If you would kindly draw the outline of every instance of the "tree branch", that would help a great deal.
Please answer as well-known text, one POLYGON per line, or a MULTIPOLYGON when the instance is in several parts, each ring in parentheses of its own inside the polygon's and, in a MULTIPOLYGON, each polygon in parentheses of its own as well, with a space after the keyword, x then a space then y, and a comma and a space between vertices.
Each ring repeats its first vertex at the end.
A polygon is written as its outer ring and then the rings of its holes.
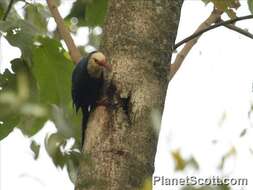
MULTIPOLYGON (((243 30, 243 29, 232 24, 228 24, 230 25, 225 25, 223 26, 229 29, 237 32, 243 35, 252 39, 253 39, 253 34, 250 33, 250 32, 243 30)), ((222 19, 221 22, 224 22, 222 19)))
POLYGON ((5 13, 4 14, 2 20, 5 21, 6 20, 9 13, 11 9, 14 2, 14 0, 10 0, 10 2, 5 13))
POLYGON ((80 61, 81 57, 81 53, 80 52, 74 43, 74 42, 71 36, 69 31, 65 25, 64 24, 63 18, 61 16, 58 10, 56 5, 53 0, 47 0, 47 2, 49 9, 57 24, 58 30, 62 39, 64 40, 68 48, 69 52, 70 55, 72 59, 76 64, 80 61))
POLYGON ((240 17, 222 22, 209 26, 209 27, 195 33, 181 41, 174 46, 174 50, 176 49, 183 44, 199 36, 208 31, 216 28, 221 26, 225 26, 229 24, 235 23, 235 22, 248 19, 252 19, 253 17, 253 15, 248 15, 246 16, 240 17))
MULTIPOLYGON (((198 35, 190 40, 185 42, 186 43, 182 50, 177 54, 176 58, 174 63, 170 65, 170 76, 169 74, 170 80, 171 80, 180 67, 185 58, 188 54, 192 48, 197 42, 201 34, 198 35)), ((218 10, 214 9, 210 16, 202 23, 199 26, 195 32, 192 36, 195 34, 197 34, 202 31, 203 31, 209 27, 210 27, 211 24, 215 23, 219 19, 223 12, 218 10)))

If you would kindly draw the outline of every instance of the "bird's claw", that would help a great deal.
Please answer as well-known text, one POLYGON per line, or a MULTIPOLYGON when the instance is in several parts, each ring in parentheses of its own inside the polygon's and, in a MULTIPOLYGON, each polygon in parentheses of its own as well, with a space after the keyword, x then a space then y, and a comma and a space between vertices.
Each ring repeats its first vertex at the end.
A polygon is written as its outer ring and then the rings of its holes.
POLYGON ((98 106, 105 106, 106 107, 110 105, 110 102, 107 97, 103 97, 103 98, 97 101, 96 104, 98 106))

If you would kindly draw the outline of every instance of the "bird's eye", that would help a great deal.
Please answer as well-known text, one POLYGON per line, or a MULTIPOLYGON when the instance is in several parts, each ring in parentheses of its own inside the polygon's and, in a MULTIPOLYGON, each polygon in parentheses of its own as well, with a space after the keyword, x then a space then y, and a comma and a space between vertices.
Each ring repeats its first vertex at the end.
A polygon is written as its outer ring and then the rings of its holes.
POLYGON ((95 63, 97 63, 99 61, 96 59, 94 59, 95 63))

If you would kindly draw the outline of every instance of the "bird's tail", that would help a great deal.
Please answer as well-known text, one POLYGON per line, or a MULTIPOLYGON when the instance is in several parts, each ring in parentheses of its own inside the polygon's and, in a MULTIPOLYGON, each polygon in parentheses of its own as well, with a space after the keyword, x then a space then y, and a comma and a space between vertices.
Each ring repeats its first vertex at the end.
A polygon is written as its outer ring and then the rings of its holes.
POLYGON ((85 133, 87 126, 89 115, 89 113, 88 108, 82 108, 83 117, 82 120, 82 133, 81 144, 82 149, 84 144, 85 133))

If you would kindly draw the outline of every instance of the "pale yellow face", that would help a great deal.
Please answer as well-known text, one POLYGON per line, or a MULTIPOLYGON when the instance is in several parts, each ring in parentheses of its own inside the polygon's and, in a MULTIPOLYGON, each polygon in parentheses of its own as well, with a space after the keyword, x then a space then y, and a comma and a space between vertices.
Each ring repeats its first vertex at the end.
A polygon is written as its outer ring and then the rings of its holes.
POLYGON ((100 52, 97 52, 92 54, 89 60, 88 67, 88 72, 91 76, 96 78, 100 78, 103 71, 103 66, 101 64, 106 62, 106 59, 104 55, 100 52))
POLYGON ((90 59, 96 63, 97 62, 105 62, 106 60, 106 59, 103 53, 99 52, 94 53, 92 54, 90 59))

